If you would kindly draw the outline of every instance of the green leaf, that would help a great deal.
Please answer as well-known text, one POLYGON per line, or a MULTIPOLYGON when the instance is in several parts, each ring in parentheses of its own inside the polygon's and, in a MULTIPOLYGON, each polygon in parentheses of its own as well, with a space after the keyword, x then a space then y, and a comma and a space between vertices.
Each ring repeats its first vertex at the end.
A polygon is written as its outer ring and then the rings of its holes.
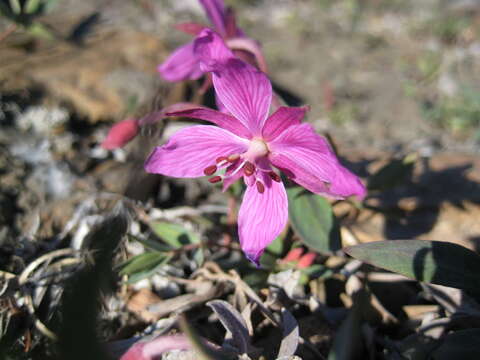
POLYGON ((328 278, 333 276, 334 272, 333 270, 320 264, 314 264, 309 267, 304 269, 301 269, 302 273, 306 275, 308 280, 317 279, 317 278, 324 279, 328 278))
POLYGON ((193 259, 199 268, 200 267, 204 264, 205 261, 204 250, 201 246, 200 248, 196 249, 193 256, 193 259))
POLYGON ((284 249, 284 241, 287 233, 287 229, 286 229, 278 236, 268 245, 266 249, 268 252, 273 254, 279 256, 283 253, 284 249))
POLYGON ((340 327, 336 333, 334 341, 329 353, 328 360, 347 360, 363 358, 359 356, 362 352, 362 337, 361 333, 362 313, 362 308, 365 303, 365 293, 360 293, 354 297, 354 303, 346 319, 342 323, 340 327))
POLYGON ((195 234, 187 230, 181 225, 160 221, 150 223, 150 226, 153 232, 165 242, 171 246, 176 249, 188 244, 199 243, 200 241, 199 237, 195 234))
POLYGON ((396 186, 406 181, 412 175, 415 162, 417 159, 417 154, 413 153, 406 156, 402 159, 394 159, 380 169, 368 179, 368 190, 385 190, 396 186))
POLYGON ((55 36, 53 32, 46 26, 40 23, 36 22, 26 28, 27 31, 33 36, 41 38, 48 40, 54 40, 55 36))
POLYGON ((21 10, 21 5, 19 1, 20 0, 9 0, 11 10, 12 10, 14 14, 18 15, 20 14, 22 9, 21 10))
POLYGON ((24 8, 25 13, 30 14, 36 13, 39 9, 40 3, 41 5, 41 0, 28 0, 24 8))
POLYGON ((127 235, 129 241, 137 241, 146 247, 151 250, 163 252, 166 252, 171 250, 171 248, 167 245, 161 242, 157 239, 142 238, 128 234, 127 235))
POLYGON ((419 281, 463 289, 475 297, 480 298, 480 256, 465 247, 453 243, 436 241, 416 240, 392 240, 368 243, 345 248, 345 252, 354 257, 378 267, 389 270, 419 281))
POLYGON ((274 241, 267 246, 266 250, 260 259, 260 263, 263 268, 269 269, 273 269, 276 267, 278 259, 284 251, 285 239, 288 233, 288 226, 280 235, 276 237, 274 241))
POLYGON ((480 359, 480 347, 478 346, 480 338, 480 329, 476 328, 472 329, 463 330, 447 335, 444 339, 443 343, 431 353, 431 358, 435 360, 467 359, 480 359))
POLYGON ((124 275, 129 275, 130 277, 127 283, 133 283, 148 277, 152 275, 159 267, 167 263, 172 257, 160 252, 148 252, 133 257, 123 264, 119 274, 124 275))
POLYGON ((330 254, 341 248, 341 242, 339 228, 333 213, 331 206, 327 200, 315 194, 306 191, 299 187, 294 187, 287 190, 289 205, 289 214, 291 223, 295 231, 300 237, 304 244, 321 253, 330 254))
POLYGON ((214 351, 211 347, 207 346, 205 342, 198 334, 191 325, 191 322, 182 314, 179 319, 179 324, 182 331, 187 337, 195 352, 197 357, 196 358, 200 360, 229 360, 238 359, 238 355, 237 357, 236 354, 228 354, 222 350, 214 351))

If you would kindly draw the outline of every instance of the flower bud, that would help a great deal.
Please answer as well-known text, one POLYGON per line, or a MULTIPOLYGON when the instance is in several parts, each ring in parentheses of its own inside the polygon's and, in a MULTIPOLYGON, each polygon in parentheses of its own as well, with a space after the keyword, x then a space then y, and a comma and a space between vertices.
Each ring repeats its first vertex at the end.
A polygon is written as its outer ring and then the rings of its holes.
POLYGON ((289 251, 287 255, 282 259, 282 262, 287 262, 298 261, 303 253, 303 249, 302 247, 298 247, 289 251))
POLYGON ((299 269, 307 268, 311 266, 315 260, 316 254, 317 253, 309 252, 302 256, 298 262, 297 267, 299 269))
POLYGON ((107 150, 111 150, 123 147, 137 135, 139 131, 139 127, 138 123, 136 119, 131 118, 119 122, 112 126, 107 135, 101 146, 107 150))

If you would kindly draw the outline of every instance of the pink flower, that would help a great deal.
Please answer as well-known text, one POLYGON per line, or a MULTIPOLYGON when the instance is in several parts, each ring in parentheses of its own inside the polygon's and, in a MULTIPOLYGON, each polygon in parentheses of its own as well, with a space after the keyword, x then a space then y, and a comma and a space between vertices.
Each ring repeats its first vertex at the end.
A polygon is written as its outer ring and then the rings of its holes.
MULTIPOLYGON (((229 47, 235 50, 237 56, 250 63, 258 65, 261 70, 266 72, 266 64, 258 43, 254 40, 245 36, 242 30, 236 26, 235 17, 231 9, 226 9, 223 0, 199 0, 205 10, 214 30, 224 39, 229 47)), ((176 82, 188 79, 195 80, 200 78, 205 72, 200 67, 200 60, 194 50, 194 43, 193 41, 176 49, 158 68, 158 70, 166 81, 176 82)), ((195 36, 208 27, 195 23, 185 23, 176 25, 176 28, 182 31, 195 36)), ((207 81, 206 86, 211 85, 207 81)))
POLYGON ((205 175, 213 176, 208 180, 212 183, 223 181, 224 190, 242 176, 247 187, 239 213, 238 224, 241 247, 249 259, 257 264, 266 246, 280 234, 288 220, 288 204, 286 192, 279 173, 283 173, 298 184, 315 193, 339 199, 354 195, 364 197, 365 188, 358 178, 341 165, 326 140, 315 133, 311 125, 301 123, 307 108, 280 107, 269 117, 269 110, 272 99, 272 86, 264 73, 236 58, 226 46, 219 35, 208 29, 201 32, 194 45, 204 71, 211 71, 216 94, 229 113, 224 113, 201 107, 167 113, 166 116, 185 116, 208 121, 219 126, 199 125, 186 128, 174 134, 165 145, 156 148, 147 160, 145 166, 147 172, 186 178, 205 175), (222 175, 219 170, 226 170, 222 175))

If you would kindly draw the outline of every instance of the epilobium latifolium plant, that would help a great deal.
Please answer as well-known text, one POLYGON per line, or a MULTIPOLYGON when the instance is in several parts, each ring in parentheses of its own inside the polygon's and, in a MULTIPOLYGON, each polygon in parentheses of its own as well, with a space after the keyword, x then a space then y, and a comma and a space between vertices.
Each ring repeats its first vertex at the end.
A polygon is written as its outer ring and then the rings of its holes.
POLYGON ((204 29, 193 42, 194 55, 200 62, 200 70, 211 73, 216 95, 227 111, 223 112, 200 107, 182 111, 170 112, 166 116, 185 116, 205 120, 218 126, 198 125, 183 129, 174 134, 165 145, 156 148, 146 161, 145 168, 148 172, 177 177, 191 178, 207 175, 211 183, 223 182, 224 189, 242 177, 247 187, 239 213, 238 224, 241 247, 249 259, 257 264, 264 250, 283 230, 288 220, 288 203, 285 188, 281 179, 281 173, 312 192, 339 199, 355 195, 361 198, 365 195, 365 188, 358 178, 340 164, 326 140, 315 132, 311 125, 301 123, 307 108, 280 107, 269 116, 272 97, 271 83, 264 73, 236 57, 218 34, 209 29, 204 29))

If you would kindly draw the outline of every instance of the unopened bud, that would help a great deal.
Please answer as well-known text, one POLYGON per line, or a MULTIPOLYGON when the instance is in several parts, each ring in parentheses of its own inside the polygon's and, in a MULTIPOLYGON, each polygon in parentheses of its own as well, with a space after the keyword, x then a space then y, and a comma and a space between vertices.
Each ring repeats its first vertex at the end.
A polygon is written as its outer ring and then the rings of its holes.
POLYGON ((104 149, 111 150, 123 147, 137 135, 139 130, 139 126, 136 119, 128 119, 121 121, 111 127, 105 139, 101 145, 104 149))

